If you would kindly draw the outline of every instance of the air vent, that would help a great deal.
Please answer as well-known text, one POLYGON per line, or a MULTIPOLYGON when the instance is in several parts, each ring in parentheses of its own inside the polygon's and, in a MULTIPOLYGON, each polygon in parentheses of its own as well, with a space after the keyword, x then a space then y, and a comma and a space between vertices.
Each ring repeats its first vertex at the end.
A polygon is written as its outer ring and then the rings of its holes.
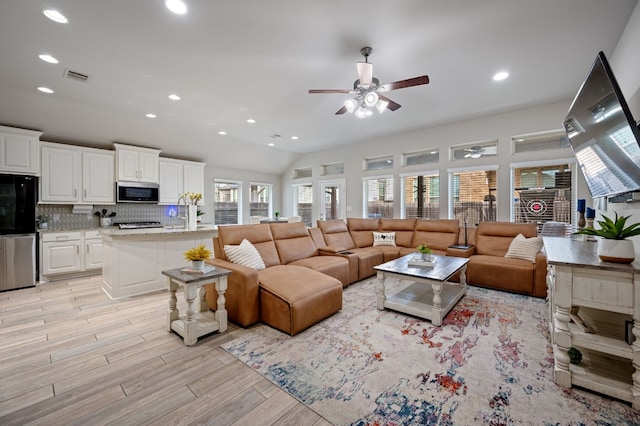
POLYGON ((64 72, 63 76, 70 79, 82 82, 86 82, 89 80, 90 76, 79 72, 68 69, 65 69, 64 72))

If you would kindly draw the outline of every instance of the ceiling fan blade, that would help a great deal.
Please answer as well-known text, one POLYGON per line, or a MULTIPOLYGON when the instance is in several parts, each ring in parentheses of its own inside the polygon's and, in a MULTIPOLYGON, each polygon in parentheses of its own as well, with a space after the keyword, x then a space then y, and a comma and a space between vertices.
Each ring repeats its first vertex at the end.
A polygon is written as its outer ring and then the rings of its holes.
POLYGON ((372 68, 373 64, 366 62, 357 62, 357 69, 360 85, 367 87, 371 85, 373 77, 372 68))
POLYGON ((334 93, 353 93, 354 91, 350 89, 311 89, 307 92, 311 94, 334 93))
POLYGON ((340 108, 335 114, 335 115, 339 115, 344 114, 347 110, 348 109, 344 106, 340 108))
POLYGON ((389 91, 394 90, 416 86, 420 85, 429 84, 429 78, 427 74, 422 76, 416 77, 408 79, 382 85, 380 89, 382 91, 389 91))
POLYGON ((387 109, 394 111, 400 108, 402 106, 401 105, 390 99, 378 93, 378 97, 382 100, 388 102, 387 109))

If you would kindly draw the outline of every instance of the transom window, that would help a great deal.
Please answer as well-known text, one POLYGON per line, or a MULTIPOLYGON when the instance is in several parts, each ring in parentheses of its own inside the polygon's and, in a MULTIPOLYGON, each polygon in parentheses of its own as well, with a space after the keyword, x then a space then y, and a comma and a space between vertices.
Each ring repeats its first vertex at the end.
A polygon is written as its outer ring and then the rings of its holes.
POLYGON ((385 157, 370 158, 364 160, 364 171, 371 170, 379 170, 393 168, 393 156, 383 156, 385 157))
POLYGON ((430 150, 425 150, 407 153, 403 153, 403 165, 406 166, 420 165, 439 162, 439 149, 432 149, 430 150))
POLYGON ((543 132, 534 134, 522 135, 512 137, 512 152, 515 154, 525 152, 529 152, 547 150, 551 149, 570 148, 570 143, 564 130, 555 130, 557 131, 543 132))
POLYGON ((451 160, 476 160, 481 158, 497 156, 498 140, 491 140, 489 141, 485 141, 477 142, 454 146, 451 147, 451 160))

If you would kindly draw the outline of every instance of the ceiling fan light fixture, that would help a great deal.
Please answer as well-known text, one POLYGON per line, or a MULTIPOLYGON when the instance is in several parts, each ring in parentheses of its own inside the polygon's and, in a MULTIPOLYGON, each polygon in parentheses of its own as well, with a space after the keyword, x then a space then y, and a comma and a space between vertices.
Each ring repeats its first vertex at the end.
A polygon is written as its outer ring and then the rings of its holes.
POLYGON ((165 0, 165 6, 172 12, 176 14, 185 14, 187 11, 187 7, 185 3, 181 0, 165 0))
POLYGON ((356 109, 358 105, 356 100, 354 99, 349 99, 344 102, 345 109, 346 108, 349 113, 353 113, 356 109))
POLYGON ((383 113, 385 111, 389 104, 389 102, 382 100, 378 100, 376 107, 379 113, 383 113))
POLYGON ((363 118, 367 117, 367 111, 366 107, 361 106, 355 110, 355 116, 359 118, 363 118))
POLYGON ((377 102, 378 102, 379 98, 376 92, 369 92, 365 95, 364 100, 364 104, 368 107, 372 107, 376 106, 377 102))

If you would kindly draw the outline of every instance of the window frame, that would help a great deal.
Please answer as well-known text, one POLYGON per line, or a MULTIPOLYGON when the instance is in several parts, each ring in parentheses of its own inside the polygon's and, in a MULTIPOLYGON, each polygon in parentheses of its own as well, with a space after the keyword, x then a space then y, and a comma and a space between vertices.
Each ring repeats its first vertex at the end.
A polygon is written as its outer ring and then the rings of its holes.
POLYGON ((448 181, 448 195, 447 218, 455 220, 454 207, 454 174, 458 173, 496 171, 496 202, 495 207, 496 213, 494 221, 497 221, 498 213, 498 202, 497 198, 498 190, 497 184, 499 181, 498 173, 500 169, 499 165, 492 164, 494 165, 482 165, 467 167, 451 168, 447 169, 448 181))
POLYGON ((292 195, 293 202, 292 211, 292 215, 297 216, 301 216, 303 219, 302 221, 309 227, 313 226, 314 192, 314 186, 312 181, 308 181, 306 182, 296 182, 291 185, 293 193, 292 195), (308 222, 304 220, 304 217, 299 211, 299 187, 311 187, 311 210, 308 222))
MULTIPOLYGON (((404 194, 406 190, 406 178, 410 177, 425 176, 430 176, 437 175, 440 183, 441 179, 440 170, 433 170, 423 171, 402 173, 399 175, 400 179, 400 218, 405 219, 406 217, 406 203, 404 194)), ((442 197, 441 198, 440 192, 440 188, 438 188, 439 210, 438 216, 440 216, 441 205, 440 201, 442 197)))
POLYGON ((250 188, 249 193, 249 216, 257 216, 257 214, 253 214, 252 210, 252 206, 253 202, 251 199, 251 192, 253 186, 263 186, 269 189, 267 217, 272 217, 273 213, 273 184, 264 182, 256 182, 252 181, 248 183, 250 188))
POLYGON ((215 225, 220 225, 215 221, 216 211, 216 206, 218 202, 217 197, 217 184, 234 184, 238 186, 237 205, 237 222, 233 223, 221 224, 222 225, 231 225, 235 224, 237 225, 242 224, 243 216, 243 200, 242 196, 243 192, 243 181, 231 179, 218 178, 214 178, 213 182, 214 186, 213 191, 213 199, 214 197, 213 208, 214 217, 213 221, 215 225))
POLYGON ((391 190, 392 198, 392 213, 391 218, 393 218, 393 213, 395 209, 395 185, 396 187, 395 176, 392 174, 387 174, 383 175, 378 175, 366 176, 362 177, 363 187, 363 195, 362 218, 369 218, 369 205, 368 194, 369 196, 368 184, 370 180, 388 179, 392 180, 391 190))

